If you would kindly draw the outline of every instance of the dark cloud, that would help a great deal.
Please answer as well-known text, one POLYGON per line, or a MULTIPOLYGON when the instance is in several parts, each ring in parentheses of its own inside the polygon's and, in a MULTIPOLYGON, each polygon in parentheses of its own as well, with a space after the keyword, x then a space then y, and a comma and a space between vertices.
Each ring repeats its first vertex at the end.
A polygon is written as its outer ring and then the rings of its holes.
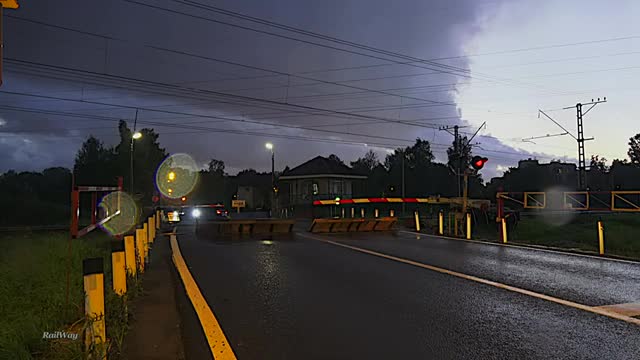
MULTIPOLYGON (((160 141, 168 151, 190 153, 202 165, 211 158, 224 159, 229 169, 268 168, 270 158, 263 144, 269 140, 275 144, 278 167, 293 166, 314 156, 335 153, 347 161, 367 152, 368 147, 286 139, 273 136, 324 138, 362 143, 389 143, 392 147, 410 143, 376 138, 372 136, 411 140, 420 137, 438 144, 451 144, 451 135, 430 128, 406 126, 365 119, 312 115, 313 110, 234 99, 243 104, 229 104, 229 98, 147 85, 135 86, 127 77, 326 109, 339 109, 384 118, 405 120, 434 119, 431 126, 465 123, 456 106, 442 106, 407 98, 422 98, 438 102, 455 103, 455 84, 466 79, 444 73, 408 77, 433 71, 401 65, 316 73, 309 71, 378 64, 382 61, 243 30, 125 2, 89 2, 73 0, 61 5, 50 2, 25 2, 19 10, 8 14, 119 39, 111 40, 49 27, 8 17, 5 26, 5 55, 9 58, 95 72, 96 76, 84 76, 8 62, 3 90, 43 94, 77 101, 55 101, 0 93, 0 106, 5 105, 87 114, 87 118, 20 112, 0 108, 0 144, 6 157, 0 160, 0 172, 9 168, 32 169, 55 165, 70 165, 83 137, 92 132, 110 145, 117 140, 115 120, 97 120, 96 116, 133 121, 135 109, 83 103, 78 100, 147 108, 139 112, 140 127, 154 127, 161 134, 160 141), (404 98, 373 93, 363 94, 358 89, 326 84, 311 85, 308 79, 271 74, 254 68, 264 68, 357 87, 404 94, 404 98), (349 123, 353 125, 321 128, 368 135, 364 137, 256 124, 252 120, 299 127, 349 123), (156 111, 150 109, 233 118, 229 121, 156 111), (264 135, 254 136, 206 131, 202 127, 226 131, 249 131, 264 135), (208 60, 204 56, 247 65, 254 69, 208 60), (188 56, 150 48, 150 46, 182 51, 198 56, 188 56), (158 122, 182 125, 183 129, 158 126, 158 122), (334 96, 310 97, 321 94, 343 94, 334 96), (347 81, 346 80, 384 78, 380 80, 347 81), (120 77, 100 77, 102 73, 120 77)), ((481 20, 491 15, 500 2, 410 0, 391 3, 381 0, 310 2, 281 1, 217 2, 216 6, 368 45, 427 59, 463 54, 464 44, 481 30, 481 20)), ((287 32, 163 1, 151 4, 289 36, 287 32)), ((494 139, 480 138, 485 148, 509 152, 515 150, 494 139)), ((467 59, 463 57, 446 62, 467 70, 467 59)), ((434 145, 438 159, 444 160, 446 146, 434 145)), ((506 163, 513 163, 519 156, 503 154, 506 163)), ((384 146, 373 147, 384 157, 384 146)), ((322 40, 305 38, 333 46, 337 45, 322 40)))

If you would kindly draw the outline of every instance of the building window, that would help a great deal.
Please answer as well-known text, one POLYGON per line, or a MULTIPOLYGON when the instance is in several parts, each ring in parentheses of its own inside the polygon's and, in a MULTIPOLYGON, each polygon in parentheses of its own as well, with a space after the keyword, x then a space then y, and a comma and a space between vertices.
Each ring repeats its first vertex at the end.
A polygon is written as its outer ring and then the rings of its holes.
POLYGON ((344 182, 340 180, 333 180, 331 181, 330 182, 330 188, 329 190, 331 195, 343 195, 344 191, 344 182))

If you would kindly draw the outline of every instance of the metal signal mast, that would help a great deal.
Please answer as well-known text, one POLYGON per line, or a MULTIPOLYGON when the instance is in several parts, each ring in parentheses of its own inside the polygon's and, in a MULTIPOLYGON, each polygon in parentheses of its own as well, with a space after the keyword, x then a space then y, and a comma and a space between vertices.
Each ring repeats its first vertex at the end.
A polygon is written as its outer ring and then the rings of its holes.
POLYGON ((586 138, 584 136, 583 117, 598 104, 601 103, 607 102, 606 97, 602 98, 604 99, 597 98, 597 100, 592 99, 591 102, 585 103, 578 103, 574 106, 562 108, 563 110, 572 109, 575 107, 577 119, 577 136, 574 135, 559 123, 542 110, 539 110, 538 115, 539 119, 541 114, 550 120, 564 131, 564 133, 554 134, 548 134, 545 136, 540 136, 527 138, 523 138, 522 141, 527 142, 534 142, 531 140, 551 137, 569 135, 577 141, 578 149, 578 186, 581 191, 587 188, 586 177, 586 159, 584 142, 590 140, 594 140, 594 137, 586 138), (583 110, 583 106, 587 106, 590 105, 585 112, 583 110))

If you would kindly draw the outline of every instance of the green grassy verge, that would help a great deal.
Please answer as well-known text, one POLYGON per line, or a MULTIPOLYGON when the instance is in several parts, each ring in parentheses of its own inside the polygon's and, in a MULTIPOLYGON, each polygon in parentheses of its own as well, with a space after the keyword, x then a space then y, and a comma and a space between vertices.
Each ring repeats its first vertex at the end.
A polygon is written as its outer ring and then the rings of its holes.
MULTIPOLYGON (((103 257, 105 268, 105 313, 110 359, 117 358, 127 329, 128 319, 132 309, 125 312, 125 300, 112 293, 111 286, 110 236, 96 231, 82 238, 73 240, 71 244, 71 262, 68 261, 68 232, 46 232, 11 234, 5 234, 0 237, 0 298, 2 302, 0 309, 0 359, 83 359, 88 355, 83 353, 82 329, 90 324, 84 316, 84 298, 82 268, 82 259, 92 257, 103 257), (78 334, 78 340, 54 340, 42 338, 45 331, 49 332, 62 331, 78 334), (71 269, 69 299, 67 303, 67 269, 70 265, 71 269)), ((130 294, 139 293, 139 283, 133 281, 130 285, 130 294)))
MULTIPOLYGON (((509 242, 529 244, 596 252, 598 251, 598 241, 597 224, 598 220, 603 220, 605 239, 605 254, 636 258, 640 259, 640 214, 623 214, 619 213, 605 214, 576 214, 570 216, 556 215, 522 216, 516 227, 509 227, 509 242)), ((497 225, 492 224, 488 226, 480 226, 475 232, 475 237, 491 240, 498 241, 497 225)))

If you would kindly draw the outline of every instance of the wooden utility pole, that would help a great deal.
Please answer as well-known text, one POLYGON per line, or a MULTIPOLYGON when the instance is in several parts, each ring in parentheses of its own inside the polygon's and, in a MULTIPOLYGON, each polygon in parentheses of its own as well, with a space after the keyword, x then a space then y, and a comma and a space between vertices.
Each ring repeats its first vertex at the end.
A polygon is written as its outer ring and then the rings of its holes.
POLYGON ((20 6, 19 5, 16 0, 0 0, 0 87, 3 83, 3 63, 4 51, 3 32, 3 28, 4 24, 3 23, 4 19, 3 14, 3 8, 16 9, 20 6))

